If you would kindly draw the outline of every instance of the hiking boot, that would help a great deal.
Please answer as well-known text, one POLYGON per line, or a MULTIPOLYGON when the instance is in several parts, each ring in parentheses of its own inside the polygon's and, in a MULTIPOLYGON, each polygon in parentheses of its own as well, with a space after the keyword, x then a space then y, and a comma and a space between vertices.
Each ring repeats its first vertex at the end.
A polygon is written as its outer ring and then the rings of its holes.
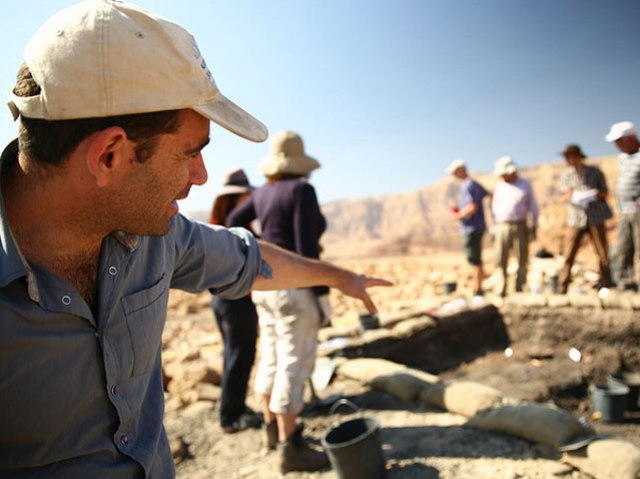
POLYGON ((279 444, 280 460, 280 469, 282 473, 293 471, 315 471, 323 469, 328 466, 329 462, 327 455, 322 451, 312 449, 302 435, 302 425, 300 425, 292 435, 284 442, 279 444))
POLYGON ((249 410, 248 410, 241 415, 234 421, 230 423, 226 423, 221 425, 221 426, 225 433, 234 433, 248 429, 259 429, 263 423, 261 415, 249 410))
POLYGON ((277 446, 278 442, 278 428, 277 421, 273 419, 273 421, 265 425, 266 446, 268 450, 275 450, 277 446))

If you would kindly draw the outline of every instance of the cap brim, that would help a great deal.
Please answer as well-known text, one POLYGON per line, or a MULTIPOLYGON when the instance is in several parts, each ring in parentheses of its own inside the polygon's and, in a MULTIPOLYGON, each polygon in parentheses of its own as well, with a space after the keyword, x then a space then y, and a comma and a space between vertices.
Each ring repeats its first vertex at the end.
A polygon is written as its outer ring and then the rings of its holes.
POLYGON ((256 142, 262 142, 266 140, 268 136, 268 131, 265 125, 223 95, 219 93, 213 100, 201 105, 194 106, 191 108, 224 128, 241 137, 256 142))

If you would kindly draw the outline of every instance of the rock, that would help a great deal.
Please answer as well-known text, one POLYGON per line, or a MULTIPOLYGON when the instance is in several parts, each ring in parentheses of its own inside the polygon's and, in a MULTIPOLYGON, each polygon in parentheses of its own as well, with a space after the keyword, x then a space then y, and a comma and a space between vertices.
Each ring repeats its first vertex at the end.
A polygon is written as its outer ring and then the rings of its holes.
POLYGON ((169 439, 169 443, 172 454, 174 460, 180 460, 184 459, 189 456, 188 448, 188 444, 184 440, 182 436, 176 437, 169 439))

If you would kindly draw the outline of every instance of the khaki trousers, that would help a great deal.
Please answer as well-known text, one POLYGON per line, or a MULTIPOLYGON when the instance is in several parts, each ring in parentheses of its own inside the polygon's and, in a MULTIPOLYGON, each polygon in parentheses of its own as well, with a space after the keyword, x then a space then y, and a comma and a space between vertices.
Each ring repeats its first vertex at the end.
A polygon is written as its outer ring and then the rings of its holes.
POLYGON ((260 358, 256 375, 254 388, 257 393, 271 396, 269 410, 276 414, 299 413, 304 405, 304 388, 313 371, 315 365, 317 345, 317 335, 321 322, 320 314, 316 297, 310 289, 301 288, 276 291, 252 291, 252 297, 258 313, 260 329, 260 358))
POLYGON ((513 248, 518 264, 515 286, 515 292, 521 292, 526 284, 529 240, 529 235, 527 226, 525 221, 520 222, 506 222, 496 224, 495 229, 496 264, 498 269, 499 274, 498 293, 504 296, 507 290, 507 269, 510 250, 513 248))

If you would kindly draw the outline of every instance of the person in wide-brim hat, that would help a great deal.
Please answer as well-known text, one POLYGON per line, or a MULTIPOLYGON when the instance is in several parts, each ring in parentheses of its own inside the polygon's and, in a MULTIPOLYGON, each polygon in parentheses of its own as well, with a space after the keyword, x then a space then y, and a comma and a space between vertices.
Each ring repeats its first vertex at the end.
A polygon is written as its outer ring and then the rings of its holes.
POLYGON ((314 158, 305 153, 303 140, 297 133, 288 130, 284 130, 275 134, 270 144, 270 154, 260 163, 259 170, 263 175, 268 177, 276 175, 295 175, 308 176, 313 170, 317 169, 322 165, 314 158))
MULTIPOLYGON (((252 298, 258 311, 260 326, 260 355, 254 382, 254 390, 261 398, 265 427, 267 448, 278 449, 281 473, 293 470, 321 470, 329 464, 325 453, 310 447, 297 422, 304 405, 304 388, 313 371, 316 356, 318 331, 322 325, 329 323, 331 314, 327 287, 299 288, 277 291, 253 291, 252 298)), ((259 169, 267 180, 265 184, 255 189, 248 200, 231 213, 230 224, 240 224, 260 220, 262 240, 303 256, 318 259, 321 251, 320 238, 326 228, 326 221, 322 213, 314 187, 308 180, 310 173, 320 167, 320 163, 305 153, 303 140, 296 132, 286 130, 276 133, 271 141, 269 155, 259 164, 259 169)))

